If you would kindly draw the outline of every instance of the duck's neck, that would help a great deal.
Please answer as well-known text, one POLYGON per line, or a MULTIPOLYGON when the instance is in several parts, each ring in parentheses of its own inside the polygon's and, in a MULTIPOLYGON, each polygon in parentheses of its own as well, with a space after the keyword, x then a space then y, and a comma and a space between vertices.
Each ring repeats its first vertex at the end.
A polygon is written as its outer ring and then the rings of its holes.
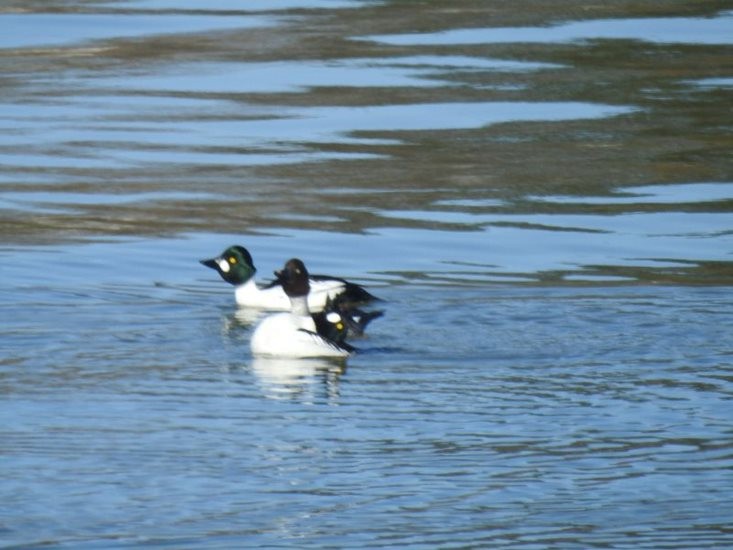
POLYGON ((260 295, 261 291, 257 286, 253 277, 245 282, 235 286, 235 298, 237 302, 242 305, 252 303, 256 297, 260 295))
POLYGON ((260 290, 259 289, 253 276, 242 283, 235 285, 235 289, 245 291, 253 294, 260 290))
POLYGON ((311 316, 308 305, 307 295, 304 296, 300 296, 290 297, 291 307, 291 312, 295 315, 305 317, 311 316))

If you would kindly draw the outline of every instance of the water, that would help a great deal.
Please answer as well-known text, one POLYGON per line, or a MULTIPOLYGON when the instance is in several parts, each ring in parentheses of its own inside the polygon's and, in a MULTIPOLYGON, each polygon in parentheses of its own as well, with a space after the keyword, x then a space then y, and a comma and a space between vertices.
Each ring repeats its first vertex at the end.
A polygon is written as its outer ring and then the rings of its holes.
POLYGON ((576 21, 541 27, 510 27, 467 29, 454 29, 437 33, 375 36, 369 38, 381 42, 404 45, 449 44, 521 43, 532 42, 546 43, 609 39, 622 39, 661 43, 716 44, 731 44, 730 28, 733 23, 733 12, 726 12, 714 18, 694 17, 639 18, 619 19, 599 19, 587 21, 576 21))
POLYGON ((474 2, 412 6, 393 2, 294 0, 278 4, 142 1, 8 3, 0 13, 0 261, 0 502, 0 548, 250 547, 565 548, 719 548, 731 546, 733 336, 730 112, 730 5, 724 2, 670 2, 645 8, 524 2, 507 7, 474 2), (237 242, 251 249, 263 281, 290 256, 300 255, 314 272, 334 273, 362 283, 384 300, 385 316, 375 321, 349 362, 254 360, 247 348, 256 313, 234 308, 232 290, 197 262, 237 242))

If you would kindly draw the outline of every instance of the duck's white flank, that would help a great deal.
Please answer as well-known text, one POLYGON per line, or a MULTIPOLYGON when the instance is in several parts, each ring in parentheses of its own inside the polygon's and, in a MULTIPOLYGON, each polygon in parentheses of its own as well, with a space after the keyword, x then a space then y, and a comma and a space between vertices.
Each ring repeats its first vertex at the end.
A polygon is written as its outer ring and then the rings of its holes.
MULTIPOLYGON (((252 307, 276 311, 291 311, 291 303, 282 286, 278 285, 268 288, 259 288, 253 278, 242 284, 235 287, 235 298, 237 305, 245 307, 252 307)), ((329 298, 333 299, 344 290, 344 283, 338 280, 310 280, 310 291, 308 295, 308 304, 310 311, 317 312, 323 310, 329 298)))
POLYGON ((239 306, 273 310, 276 311, 290 311, 290 299, 285 293, 282 287, 278 285, 270 288, 261 289, 255 282, 254 277, 246 282, 235 287, 235 301, 239 306))

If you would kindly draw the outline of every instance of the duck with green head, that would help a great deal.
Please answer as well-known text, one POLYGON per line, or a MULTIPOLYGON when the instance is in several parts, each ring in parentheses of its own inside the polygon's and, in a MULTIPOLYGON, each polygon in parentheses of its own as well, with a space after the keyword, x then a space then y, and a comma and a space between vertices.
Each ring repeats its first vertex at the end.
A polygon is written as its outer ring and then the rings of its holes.
MULTIPOLYGON (((219 257, 201 260, 202 264, 217 271, 224 280, 235 287, 235 300, 239 306, 278 311, 289 311, 291 307, 290 299, 284 291, 281 280, 277 279, 264 286, 259 286, 255 281, 256 268, 251 255, 247 249, 238 245, 228 247, 219 257)), ((309 275, 308 307, 314 312, 322 311, 329 301, 338 300, 341 304, 358 305, 378 299, 362 287, 339 278, 326 275, 309 275)))

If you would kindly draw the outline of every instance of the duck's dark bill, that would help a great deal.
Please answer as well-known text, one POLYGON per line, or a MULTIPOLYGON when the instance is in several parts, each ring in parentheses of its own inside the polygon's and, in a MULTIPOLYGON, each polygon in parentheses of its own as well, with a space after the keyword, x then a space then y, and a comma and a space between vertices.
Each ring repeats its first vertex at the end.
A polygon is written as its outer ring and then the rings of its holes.
POLYGON ((213 259, 200 260, 200 263, 205 266, 214 269, 218 269, 218 264, 217 259, 213 259))

